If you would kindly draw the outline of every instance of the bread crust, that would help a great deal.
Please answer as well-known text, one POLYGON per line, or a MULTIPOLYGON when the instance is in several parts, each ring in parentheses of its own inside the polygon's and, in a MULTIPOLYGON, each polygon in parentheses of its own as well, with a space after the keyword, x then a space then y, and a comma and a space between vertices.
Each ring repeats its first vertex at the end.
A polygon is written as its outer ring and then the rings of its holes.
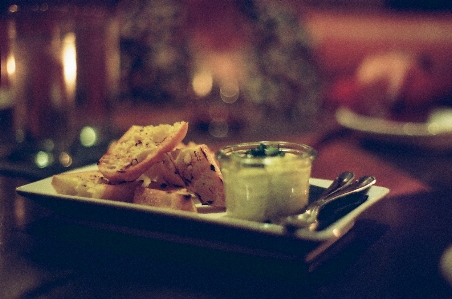
POLYGON ((177 210, 192 212, 198 212, 194 203, 195 195, 189 192, 184 188, 174 188, 160 189, 143 187, 141 181, 113 183, 104 177, 100 171, 96 170, 90 171, 71 172, 54 175, 52 178, 52 185, 59 194, 78 196, 92 198, 119 201, 177 210))
POLYGON ((60 194, 102 199, 127 202, 132 202, 134 192, 136 187, 141 185, 141 181, 126 182, 112 183, 105 178, 101 172, 97 170, 91 171, 71 172, 53 175, 51 183, 55 190, 60 194))
POLYGON ((193 200, 193 195, 189 193, 186 189, 170 190, 165 190, 155 189, 144 187, 136 187, 133 199, 133 203, 144 205, 153 206, 161 208, 191 212, 197 212, 197 210, 193 200))
POLYGON ((161 159, 164 153, 170 151, 180 144, 187 134, 188 126, 188 122, 177 122, 172 125, 166 124, 155 126, 132 126, 118 141, 114 143, 100 159, 98 163, 98 168, 106 178, 112 182, 129 181, 135 180, 152 165, 161 159))

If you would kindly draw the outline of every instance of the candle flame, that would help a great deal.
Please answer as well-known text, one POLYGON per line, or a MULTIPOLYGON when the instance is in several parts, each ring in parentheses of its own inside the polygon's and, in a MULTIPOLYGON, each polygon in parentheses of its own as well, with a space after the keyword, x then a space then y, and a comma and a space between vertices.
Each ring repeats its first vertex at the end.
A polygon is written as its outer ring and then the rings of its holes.
POLYGON ((6 65, 6 70, 9 77, 12 77, 14 74, 16 70, 16 67, 15 58, 13 54, 9 54, 11 55, 8 55, 6 65))
POLYGON ((62 60, 63 64, 64 79, 66 87, 66 91, 69 98, 73 100, 75 93, 76 78, 77 68, 76 57, 75 34, 72 32, 66 34, 63 40, 62 60))

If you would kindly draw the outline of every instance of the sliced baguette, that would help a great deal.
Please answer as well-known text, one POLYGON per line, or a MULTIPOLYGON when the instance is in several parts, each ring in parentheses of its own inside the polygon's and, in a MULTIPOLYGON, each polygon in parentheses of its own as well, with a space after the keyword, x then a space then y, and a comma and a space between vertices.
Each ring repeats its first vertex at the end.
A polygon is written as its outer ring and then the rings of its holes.
POLYGON ((175 187, 184 186, 189 191, 194 193, 203 204, 221 207, 225 206, 223 179, 217 162, 209 148, 205 144, 197 145, 190 144, 187 147, 179 148, 171 152, 166 153, 161 160, 146 171, 143 177, 148 177, 151 181, 163 185, 167 185, 175 187))
POLYGON ((179 174, 185 183, 187 189, 197 195, 200 201, 204 204, 208 204, 213 206, 224 207, 225 205, 224 189, 223 178, 218 164, 213 154, 206 144, 203 144, 185 148, 179 150, 179 153, 174 161, 175 166, 179 174))
POLYGON ((70 195, 93 198, 104 199, 127 202, 132 202, 136 186, 142 185, 140 181, 128 182, 112 183, 102 175, 100 171, 95 170, 89 171, 71 172, 53 175, 51 183, 58 194, 70 195))
POLYGON ((106 178, 113 182, 126 181, 131 181, 135 180, 153 164, 161 159, 163 154, 174 149, 185 138, 188 128, 188 123, 184 122, 177 122, 172 125, 166 124, 155 126, 132 126, 118 141, 113 144, 101 158, 98 163, 99 169, 106 178))
POLYGON ((144 187, 136 187, 133 199, 133 203, 144 205, 153 206, 157 207, 162 208, 192 212, 197 212, 197 210, 193 200, 193 195, 185 189, 171 190, 167 190, 155 189, 144 187))

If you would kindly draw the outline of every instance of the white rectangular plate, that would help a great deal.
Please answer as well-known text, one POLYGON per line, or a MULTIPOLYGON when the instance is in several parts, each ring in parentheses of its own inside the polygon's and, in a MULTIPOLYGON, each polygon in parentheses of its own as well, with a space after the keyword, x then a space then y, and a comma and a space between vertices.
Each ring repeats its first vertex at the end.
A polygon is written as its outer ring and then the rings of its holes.
MULTIPOLYGON (((384 197, 390 190, 379 186, 373 186, 369 189, 367 200, 325 228, 318 231, 298 230, 293 233, 286 233, 283 227, 275 224, 261 223, 230 218, 224 212, 208 207, 198 206, 198 213, 178 211, 122 202, 57 194, 52 185, 50 177, 16 188, 18 193, 57 213, 85 220, 97 226, 112 228, 116 231, 175 242, 230 251, 242 252, 267 256, 278 256, 284 258, 306 258, 306 253, 303 249, 307 243, 317 242, 330 244, 344 235, 354 224, 356 218, 364 211, 384 197)), ((324 188, 331 184, 330 180, 311 178, 310 185, 324 188)), ((95 169, 95 164, 78 170, 95 169)))

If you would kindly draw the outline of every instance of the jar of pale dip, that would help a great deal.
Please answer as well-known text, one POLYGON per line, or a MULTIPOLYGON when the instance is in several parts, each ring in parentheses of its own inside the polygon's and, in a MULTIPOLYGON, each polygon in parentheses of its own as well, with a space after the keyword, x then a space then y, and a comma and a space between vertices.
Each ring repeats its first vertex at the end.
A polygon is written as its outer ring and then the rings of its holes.
POLYGON ((219 161, 224 181, 227 217, 263 222, 282 216, 299 212, 307 205, 309 194, 309 183, 312 163, 317 154, 315 150, 307 145, 278 141, 260 141, 227 146, 220 149, 215 155, 219 161))

